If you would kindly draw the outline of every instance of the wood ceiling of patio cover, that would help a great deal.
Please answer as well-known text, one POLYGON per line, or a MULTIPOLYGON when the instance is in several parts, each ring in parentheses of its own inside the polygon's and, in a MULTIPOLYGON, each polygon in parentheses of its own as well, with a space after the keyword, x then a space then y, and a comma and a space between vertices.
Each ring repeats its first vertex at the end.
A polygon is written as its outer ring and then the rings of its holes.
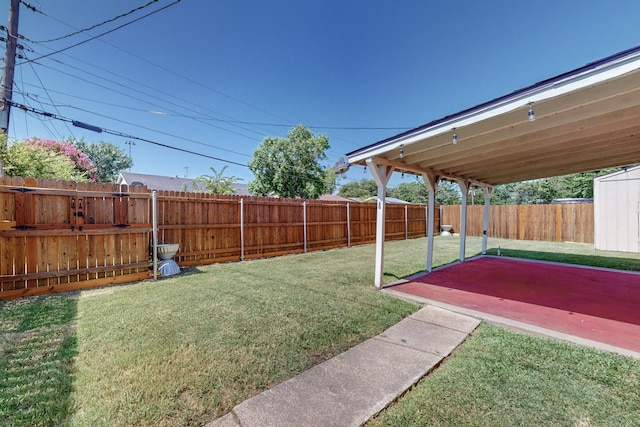
POLYGON ((394 166, 395 170, 419 174, 426 171, 451 179, 464 179, 480 185, 494 185, 640 163, 640 47, 636 47, 469 109, 360 149, 348 154, 349 164, 365 165, 368 158, 374 158, 376 162, 394 166), (535 114, 535 121, 528 121, 529 102, 535 114), (451 143, 454 131, 457 136, 457 144, 451 143))

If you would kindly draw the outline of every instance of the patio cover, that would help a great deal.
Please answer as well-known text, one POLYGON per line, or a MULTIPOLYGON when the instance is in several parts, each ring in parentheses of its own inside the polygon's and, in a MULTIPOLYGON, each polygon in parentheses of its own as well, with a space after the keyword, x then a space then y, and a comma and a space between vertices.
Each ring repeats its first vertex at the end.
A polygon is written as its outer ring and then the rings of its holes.
MULTIPOLYGON (((431 271, 433 244, 433 225, 434 193, 439 179, 446 179, 460 182, 462 193, 466 195, 470 186, 482 187, 488 196, 495 185, 640 163, 640 46, 638 46, 449 116, 440 119, 349 153, 347 165, 367 165, 378 185, 378 211, 376 269, 376 286, 382 286, 384 242, 384 202, 387 182, 394 171, 422 175, 430 191, 429 244, 427 252, 427 271, 431 271)), ((466 232, 466 197, 463 197, 460 260, 464 261, 464 244, 466 232)), ((486 232, 488 225, 489 197, 486 197, 483 251, 486 251, 486 232)))

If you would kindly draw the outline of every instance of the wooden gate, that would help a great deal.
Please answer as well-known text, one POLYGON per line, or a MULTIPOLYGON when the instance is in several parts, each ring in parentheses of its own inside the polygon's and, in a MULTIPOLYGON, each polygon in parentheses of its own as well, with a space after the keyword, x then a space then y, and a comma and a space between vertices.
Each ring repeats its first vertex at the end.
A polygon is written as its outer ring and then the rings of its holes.
POLYGON ((150 199, 147 187, 131 187, 108 184, 81 183, 13 177, 1 177, 0 185, 0 294, 5 298, 66 291, 110 284, 130 282, 150 277, 149 239, 151 230, 150 218, 150 199))

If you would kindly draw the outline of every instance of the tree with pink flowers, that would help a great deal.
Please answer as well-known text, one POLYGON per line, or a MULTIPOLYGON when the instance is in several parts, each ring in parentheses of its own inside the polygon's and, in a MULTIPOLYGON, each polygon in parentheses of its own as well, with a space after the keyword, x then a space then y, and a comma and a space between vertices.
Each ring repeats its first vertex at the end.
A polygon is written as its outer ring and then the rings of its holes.
POLYGON ((72 143, 46 139, 34 138, 9 144, 5 156, 5 174, 12 176, 17 176, 78 181, 84 182, 97 180, 97 170, 87 155, 76 147, 72 143))
POLYGON ((76 169, 86 176, 90 181, 97 181, 97 169, 87 154, 82 151, 78 148, 70 141, 61 141, 46 139, 33 138, 26 141, 29 144, 42 147, 50 151, 62 154, 62 155, 70 160, 76 169))

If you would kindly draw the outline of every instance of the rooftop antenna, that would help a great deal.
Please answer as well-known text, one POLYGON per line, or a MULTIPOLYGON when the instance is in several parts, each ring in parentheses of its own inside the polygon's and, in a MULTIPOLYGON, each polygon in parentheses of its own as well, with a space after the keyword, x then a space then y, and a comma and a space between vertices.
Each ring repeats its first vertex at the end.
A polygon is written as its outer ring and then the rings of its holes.
MULTIPOLYGON (((125 141, 125 144, 129 146, 129 155, 131 162, 131 164, 133 164, 132 153, 132 145, 136 145, 135 142, 128 140, 129 141, 125 141)), ((129 172, 131 172, 131 165, 129 168, 129 172)))
POLYGON ((189 177, 188 176, 188 171, 189 167, 188 165, 184 167, 185 171, 185 178, 189 177))

